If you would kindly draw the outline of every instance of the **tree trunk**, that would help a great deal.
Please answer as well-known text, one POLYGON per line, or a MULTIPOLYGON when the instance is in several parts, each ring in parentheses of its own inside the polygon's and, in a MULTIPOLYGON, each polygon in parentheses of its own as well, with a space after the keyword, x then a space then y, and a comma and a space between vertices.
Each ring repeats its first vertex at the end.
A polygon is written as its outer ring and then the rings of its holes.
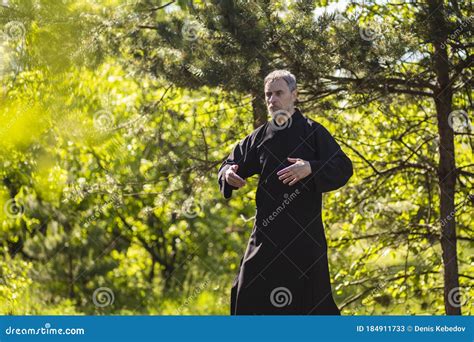
POLYGON ((156 262, 154 258, 152 256, 152 262, 149 275, 148 277, 148 281, 151 285, 152 284, 155 276, 155 266, 156 262))
POLYGON ((254 91, 252 93, 252 100, 253 118, 253 122, 254 128, 256 128, 264 124, 267 120, 267 110, 263 96, 263 90, 262 88, 260 92, 254 91))
POLYGON ((455 206, 454 202, 456 178, 454 140, 454 133, 448 122, 448 117, 452 110, 452 90, 449 73, 450 69, 447 51, 441 47, 447 39, 449 34, 446 24, 443 0, 429 0, 430 34, 434 47, 433 65, 437 78, 438 85, 436 90, 434 99, 436 108, 439 138, 439 155, 438 178, 440 193, 441 242, 444 271, 444 300, 446 315, 461 315, 460 304, 458 300, 459 290, 459 279, 457 257, 457 244, 455 217, 455 206))
POLYGON ((75 298, 74 283, 74 277, 73 262, 73 258, 71 248, 68 248, 68 277, 69 293, 69 297, 70 299, 74 299, 75 298))

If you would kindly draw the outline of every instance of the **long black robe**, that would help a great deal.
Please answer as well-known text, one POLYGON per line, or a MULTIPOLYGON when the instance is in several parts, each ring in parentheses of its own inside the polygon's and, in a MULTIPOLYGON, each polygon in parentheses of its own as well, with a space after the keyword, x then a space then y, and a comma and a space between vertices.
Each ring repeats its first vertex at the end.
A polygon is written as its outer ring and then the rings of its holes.
POLYGON ((250 315, 254 314, 281 315, 340 315, 332 295, 328 266, 326 238, 321 217, 322 193, 340 188, 345 184, 353 174, 352 163, 328 131, 320 124, 306 117, 296 108, 294 113, 286 123, 280 126, 273 120, 269 121, 256 129, 237 144, 226 160, 221 165, 218 174, 218 179, 220 190, 225 198, 230 198, 236 188, 225 182, 224 173, 233 164, 239 164, 237 174, 244 179, 256 174, 260 175, 256 196, 256 216, 252 232, 244 255, 241 260, 238 273, 232 285, 231 294, 231 315, 250 315), (309 161, 312 171, 310 175, 291 186, 278 179, 277 171, 293 164, 288 161, 286 157, 299 158, 309 161))

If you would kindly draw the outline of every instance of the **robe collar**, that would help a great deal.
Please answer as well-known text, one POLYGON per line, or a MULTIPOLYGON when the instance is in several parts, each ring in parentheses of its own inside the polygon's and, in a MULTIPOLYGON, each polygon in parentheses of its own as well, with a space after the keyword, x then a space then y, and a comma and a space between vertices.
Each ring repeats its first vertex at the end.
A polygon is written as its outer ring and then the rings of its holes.
POLYGON ((298 107, 295 107, 295 111, 291 117, 293 122, 300 120, 305 118, 298 107))
POLYGON ((276 133, 277 135, 279 131, 282 131, 291 128, 297 122, 305 118, 301 112, 299 108, 295 107, 295 111, 294 112, 291 116, 288 122, 288 124, 282 124, 286 127, 284 128, 279 128, 275 123, 272 118, 271 120, 267 122, 267 126, 265 131, 265 135, 263 139, 259 144, 258 146, 262 145, 264 142, 272 138, 276 133))
POLYGON ((295 107, 294 113, 291 115, 287 122, 280 126, 277 125, 273 119, 273 117, 269 122, 268 127, 271 131, 276 132, 280 131, 284 129, 291 128, 295 122, 296 122, 300 120, 305 118, 304 117, 301 112, 299 108, 295 107))

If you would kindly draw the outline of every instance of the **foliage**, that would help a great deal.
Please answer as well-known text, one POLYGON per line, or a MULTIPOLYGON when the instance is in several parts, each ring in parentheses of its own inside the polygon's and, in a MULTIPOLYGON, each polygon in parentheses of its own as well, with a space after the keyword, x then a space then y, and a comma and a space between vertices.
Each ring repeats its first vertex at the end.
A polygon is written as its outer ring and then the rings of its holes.
MULTIPOLYGON (((305 114, 326 126, 354 162, 355 174, 347 186, 324 196, 324 214, 335 297, 344 314, 445 314, 442 233, 447 221, 455 218, 460 289, 465 300, 462 314, 472 314, 472 276, 474 272, 472 214, 472 128, 464 121, 452 135, 455 162, 457 166, 453 217, 443 217, 440 207, 440 153, 446 138, 440 136, 436 90, 438 79, 432 64, 435 53, 427 24, 427 7, 411 4, 350 3, 340 15, 321 12, 323 1, 211 1, 117 1, 20 1, 11 1, 0 10, 4 34, 1 47, 0 75, 2 84, 0 119, 0 238, 2 250, 0 261, 0 314, 228 314, 229 291, 253 224, 256 177, 228 202, 219 194, 215 171, 232 147, 266 117, 262 97, 263 77, 274 68, 289 68, 298 76, 300 106, 305 114), (110 289, 102 298, 97 290, 110 289)), ((463 48, 472 33, 462 25, 468 22, 469 5, 446 2, 446 17, 452 34, 445 45, 454 68, 452 108, 467 112, 472 104, 472 76, 469 72, 470 48, 463 48)))

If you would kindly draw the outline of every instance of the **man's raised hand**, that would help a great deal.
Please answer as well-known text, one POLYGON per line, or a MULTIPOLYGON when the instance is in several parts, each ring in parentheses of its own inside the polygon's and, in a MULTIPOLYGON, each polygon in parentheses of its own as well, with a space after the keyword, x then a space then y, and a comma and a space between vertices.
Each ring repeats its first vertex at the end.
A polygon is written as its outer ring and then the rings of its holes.
POLYGON ((306 161, 299 158, 294 158, 288 157, 287 159, 293 164, 277 172, 278 177, 284 184, 288 184, 290 186, 294 185, 295 183, 311 174, 311 167, 309 161, 306 161))
POLYGON ((240 188, 246 184, 246 181, 236 174, 236 173, 238 169, 238 165, 236 163, 226 170, 225 175, 225 179, 227 183, 237 188, 240 188))

